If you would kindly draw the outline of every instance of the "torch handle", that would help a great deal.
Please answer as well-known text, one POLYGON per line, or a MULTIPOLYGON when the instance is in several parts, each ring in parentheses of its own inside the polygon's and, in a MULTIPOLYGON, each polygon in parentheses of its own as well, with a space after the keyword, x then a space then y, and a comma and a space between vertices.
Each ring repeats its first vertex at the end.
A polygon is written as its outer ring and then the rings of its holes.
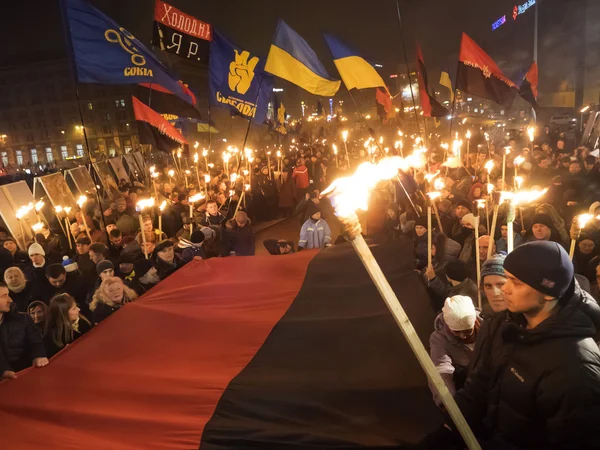
POLYGON ((496 226, 499 209, 499 205, 495 205, 494 208, 492 223, 491 228, 489 231, 490 238, 490 242, 488 248, 487 259, 489 259, 492 255, 492 250, 494 241, 494 237, 496 226))
POLYGON ((148 256, 146 244, 146 239, 144 230, 143 226, 142 211, 140 211, 139 217, 140 229, 140 233, 142 237, 143 249, 145 257, 145 259, 148 259, 148 256))
MULTIPOLYGON (((475 251, 476 255, 475 256, 476 267, 477 289, 477 293, 478 307, 481 311, 482 307, 481 292, 480 288, 481 282, 480 254, 479 241, 479 226, 480 216, 476 216, 475 233, 475 251)), ((490 240, 488 248, 492 247, 492 241, 490 240)))
POLYGON ((431 206, 427 206, 427 219, 428 247, 428 267, 432 267, 432 227, 431 206))
POLYGON ((569 256, 572 262, 574 255, 574 253, 576 245, 576 240, 574 239, 572 239, 571 242, 569 254, 569 256))
POLYGON ((469 449, 474 450, 482 450, 467 422, 441 377, 399 301, 368 246, 360 232, 352 241, 353 246, 387 306, 425 372, 435 387, 445 407, 469 449))

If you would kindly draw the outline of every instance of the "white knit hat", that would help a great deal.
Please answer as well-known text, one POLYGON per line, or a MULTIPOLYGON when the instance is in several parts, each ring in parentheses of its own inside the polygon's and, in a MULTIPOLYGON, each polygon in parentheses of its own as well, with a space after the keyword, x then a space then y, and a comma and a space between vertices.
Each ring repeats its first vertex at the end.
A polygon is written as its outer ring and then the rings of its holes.
POLYGON ((472 300, 470 297, 459 295, 457 295, 450 298, 447 298, 442 309, 443 317, 446 324, 452 331, 463 331, 472 329, 474 326, 477 314, 472 300))
POLYGON ((39 254, 43 256, 45 256, 45 252, 42 246, 38 243, 34 243, 29 247, 28 251, 28 255, 31 256, 35 254, 39 254))
POLYGON ((477 223, 477 219, 476 218, 472 213, 469 213, 462 217, 461 222, 464 224, 470 224, 473 229, 475 229, 477 223))

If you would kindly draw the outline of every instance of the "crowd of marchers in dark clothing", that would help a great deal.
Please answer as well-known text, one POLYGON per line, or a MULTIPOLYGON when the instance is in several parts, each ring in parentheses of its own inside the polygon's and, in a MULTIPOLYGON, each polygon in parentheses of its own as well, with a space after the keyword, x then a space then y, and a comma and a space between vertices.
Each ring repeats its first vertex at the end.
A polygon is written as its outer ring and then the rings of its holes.
MULTIPOLYGON (((403 240, 414 248, 415 269, 429 296, 430 306, 436 313, 429 348, 434 365, 480 441, 498 449, 600 448, 600 429, 594 422, 600 410, 600 352, 597 343, 600 326, 600 269, 600 185, 598 160, 587 147, 568 148, 560 136, 541 135, 534 145, 522 138, 489 145, 483 136, 475 136, 459 167, 441 166, 447 156, 444 147, 432 144, 424 167, 401 173, 397 181, 382 183, 372 192, 364 233, 384 241, 403 240), (513 225, 514 250, 507 256, 510 206, 500 199, 499 191, 546 190, 543 194, 515 209, 513 225), (428 204, 423 193, 439 190, 440 197, 428 204), (581 228, 575 217, 588 212, 591 219, 581 228), (426 213, 427 205, 434 205, 430 231, 426 213), (571 239, 576 239, 572 264, 568 255, 571 239), (502 155, 509 151, 504 171, 502 155), (432 247, 428 247, 428 233, 432 234, 432 247), (493 170, 483 167, 493 160, 493 170)), ((336 178, 348 174, 362 162, 395 154, 368 154, 353 145, 343 159, 323 143, 293 149, 288 158, 265 165, 259 157, 251 162, 249 178, 235 165, 213 173, 205 185, 185 187, 160 174, 154 186, 121 184, 120 197, 100 206, 90 197, 82 213, 72 216, 71 230, 75 244, 72 252, 65 238, 48 225, 23 252, 12 237, 3 234, 0 267, 5 285, 0 286, 0 375, 11 379, 24 367, 46 365, 51 357, 115 312, 194 259, 255 255, 252 223, 296 215, 301 232, 297 242, 271 239, 263 243, 271 255, 283 255, 306 249, 324 249, 332 244, 332 230, 343 230, 329 202, 318 194, 336 178), (156 195, 155 207, 136 212, 137 200, 156 195), (201 191, 208 197, 190 206, 188 198, 201 191)), ((425 437, 418 448, 463 448, 455 428, 448 417, 447 426, 425 437)), ((445 414, 442 397, 432 385, 433 400, 445 414)), ((347 239, 342 232, 337 242, 347 239)))

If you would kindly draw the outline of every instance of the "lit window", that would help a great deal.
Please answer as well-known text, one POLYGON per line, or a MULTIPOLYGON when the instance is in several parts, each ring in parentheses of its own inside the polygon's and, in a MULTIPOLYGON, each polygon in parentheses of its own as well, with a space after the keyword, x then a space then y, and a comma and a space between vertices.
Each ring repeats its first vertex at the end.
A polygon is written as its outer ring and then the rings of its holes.
POLYGON ((22 151, 20 150, 16 150, 16 154, 17 164, 20 166, 24 165, 23 164, 23 160, 22 151))
POLYGON ((61 145, 61 156, 63 160, 67 159, 69 155, 68 154, 67 146, 63 145, 62 147, 61 145))
POLYGON ((9 164, 7 152, 2 152, 2 162, 4 166, 7 166, 9 164))
POLYGON ((76 146, 77 156, 79 157, 83 157, 84 155, 83 145, 81 144, 77 144, 76 146))
POLYGON ((87 106, 89 111, 93 110, 93 106, 92 102, 88 102, 87 106))
POLYGON ((35 149, 31 149, 31 161, 34 165, 35 164, 38 162, 37 150, 35 149))
POLYGON ((47 162, 51 162, 54 160, 54 156, 51 147, 47 147, 46 150, 46 158, 47 162))

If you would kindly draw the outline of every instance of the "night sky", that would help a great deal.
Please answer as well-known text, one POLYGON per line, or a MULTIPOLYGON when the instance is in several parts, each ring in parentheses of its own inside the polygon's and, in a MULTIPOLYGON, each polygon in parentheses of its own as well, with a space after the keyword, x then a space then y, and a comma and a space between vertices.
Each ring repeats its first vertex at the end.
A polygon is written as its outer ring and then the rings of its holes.
MULTIPOLYGON (((338 77, 320 33, 331 32, 350 44, 370 60, 385 65, 382 72, 385 77, 397 71, 397 64, 404 62, 395 0, 301 0, 290 1, 260 0, 201 1, 197 0, 169 0, 174 6, 218 28, 234 42, 266 57, 278 16, 282 18, 302 35, 315 50, 332 76, 338 77)), ((514 22, 511 15, 515 0, 401 0, 400 4, 405 26, 404 32, 410 63, 414 60, 415 38, 420 42, 432 82, 439 80, 439 68, 443 65, 455 66, 462 31, 467 32, 493 57, 509 77, 518 77, 532 62, 534 11, 529 10, 514 22), (503 15, 507 16, 507 23, 495 32, 490 25, 503 15)), ((28 0, 23 2, 11 2, 3 8, 0 30, 3 46, 3 58, 6 62, 65 53, 57 0, 28 0)), ((572 44, 569 39, 577 27, 579 0, 542 0, 540 11, 540 76, 555 84, 570 77, 564 71, 569 62, 572 44)), ((93 4, 130 31, 144 43, 150 43, 154 0, 92 0, 93 4)), ((517 0, 518 5, 527 0, 517 0)))

